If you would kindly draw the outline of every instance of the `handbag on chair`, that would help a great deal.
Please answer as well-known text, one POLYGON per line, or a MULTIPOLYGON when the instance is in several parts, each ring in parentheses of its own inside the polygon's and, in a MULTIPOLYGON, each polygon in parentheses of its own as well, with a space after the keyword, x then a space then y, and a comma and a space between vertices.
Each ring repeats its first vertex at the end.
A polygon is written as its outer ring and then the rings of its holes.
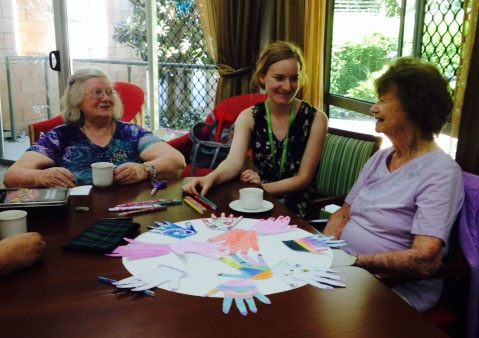
POLYGON ((194 125, 190 130, 190 137, 193 144, 190 156, 191 162, 191 175, 194 177, 195 167, 214 169, 226 158, 230 150, 233 136, 234 124, 229 128, 222 128, 224 115, 222 115, 220 120, 217 120, 213 114, 210 115, 214 123, 210 124, 204 122, 200 122, 194 125))

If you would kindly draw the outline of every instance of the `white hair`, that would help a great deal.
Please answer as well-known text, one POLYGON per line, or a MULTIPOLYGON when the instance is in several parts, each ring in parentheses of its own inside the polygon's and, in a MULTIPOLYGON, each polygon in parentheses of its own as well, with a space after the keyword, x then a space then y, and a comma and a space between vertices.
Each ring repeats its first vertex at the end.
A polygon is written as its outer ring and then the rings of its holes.
MULTIPOLYGON (((84 123, 84 118, 80 109, 80 105, 83 99, 84 93, 84 84, 88 79, 96 77, 104 77, 108 79, 107 75, 98 68, 90 67, 88 68, 82 68, 77 70, 73 75, 69 77, 67 87, 61 99, 60 106, 61 104, 61 111, 65 121, 68 123, 82 126, 84 123)), ((113 97, 114 101, 114 114, 113 118, 116 120, 120 120, 122 115, 123 106, 117 93, 114 91, 113 97)))

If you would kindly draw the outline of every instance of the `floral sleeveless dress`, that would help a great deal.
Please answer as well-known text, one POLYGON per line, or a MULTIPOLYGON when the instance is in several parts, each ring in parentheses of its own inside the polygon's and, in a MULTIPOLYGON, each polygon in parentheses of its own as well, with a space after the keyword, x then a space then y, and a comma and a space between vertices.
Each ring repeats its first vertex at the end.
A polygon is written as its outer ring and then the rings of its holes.
MULTIPOLYGON (((291 177, 298 174, 301 162, 310 133, 312 124, 317 110, 307 103, 303 101, 290 128, 289 135, 289 141, 282 179, 291 177)), ((272 158, 267 126, 265 102, 261 102, 253 107, 254 128, 252 139, 253 159, 254 169, 260 176, 264 184, 278 180, 272 158)), ((303 218, 306 213, 310 196, 314 193, 315 177, 306 189, 278 197, 284 200, 286 206, 303 218)), ((276 153, 275 157, 276 161, 276 168, 280 167, 284 141, 277 140, 273 132, 273 138, 275 145, 276 153)))

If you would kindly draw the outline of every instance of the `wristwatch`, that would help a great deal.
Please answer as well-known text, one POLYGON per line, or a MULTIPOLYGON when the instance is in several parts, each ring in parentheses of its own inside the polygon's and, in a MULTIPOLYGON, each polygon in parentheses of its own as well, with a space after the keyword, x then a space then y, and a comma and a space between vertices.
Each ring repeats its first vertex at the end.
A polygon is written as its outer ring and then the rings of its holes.
POLYGON ((144 163, 143 162, 144 169, 147 174, 147 178, 151 177, 151 180, 155 180, 156 178, 156 166, 154 165, 150 165, 150 166, 144 163))

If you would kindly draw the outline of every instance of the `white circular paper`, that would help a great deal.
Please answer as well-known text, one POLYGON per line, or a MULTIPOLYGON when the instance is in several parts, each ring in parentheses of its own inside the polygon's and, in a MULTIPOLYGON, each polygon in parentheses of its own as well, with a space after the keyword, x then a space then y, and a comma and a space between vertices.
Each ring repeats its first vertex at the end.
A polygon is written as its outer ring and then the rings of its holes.
MULTIPOLYGON (((188 253, 182 257, 172 253, 163 256, 143 259, 131 260, 123 257, 123 263, 126 269, 134 276, 152 270, 161 264, 171 266, 184 271, 189 275, 181 280, 179 288, 176 292, 196 296, 204 296, 217 286, 235 278, 217 276, 221 273, 239 275, 240 271, 221 261, 208 258, 198 254, 188 253)), ((281 241, 299 239, 313 234, 300 229, 296 229, 285 233, 274 235, 259 236, 259 251, 268 265, 272 267, 284 259, 294 263, 299 263, 303 265, 325 269, 330 267, 332 262, 332 253, 330 249, 318 254, 306 252, 293 251, 281 241)), ((147 243, 171 244, 179 240, 183 241, 187 240, 205 242, 210 238, 217 236, 225 232, 207 228, 201 219, 190 220, 198 234, 182 239, 178 239, 158 233, 147 232, 138 236, 136 240, 147 243)), ((268 279, 254 281, 261 293, 265 295, 287 291, 293 288, 285 283, 281 277, 274 275, 268 279)), ((244 217, 234 229, 240 229, 249 230, 258 220, 244 217)), ((251 249, 247 255, 257 261, 257 252, 251 249)), ((166 283, 158 287, 165 290, 171 291, 169 285, 166 283)), ((223 298, 222 291, 213 296, 223 298)), ((181 226, 185 226, 186 221, 175 223, 181 226)), ((242 257, 238 252, 237 256, 242 257)), ((304 282, 298 286, 303 286, 304 282)))

